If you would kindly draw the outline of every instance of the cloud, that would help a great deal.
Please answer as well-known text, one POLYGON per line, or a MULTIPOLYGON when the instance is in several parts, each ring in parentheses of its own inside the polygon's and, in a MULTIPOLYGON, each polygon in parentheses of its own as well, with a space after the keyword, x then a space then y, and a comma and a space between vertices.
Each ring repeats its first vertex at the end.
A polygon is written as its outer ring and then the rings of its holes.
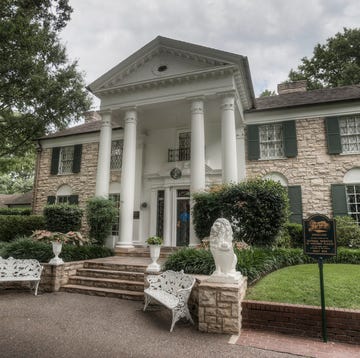
POLYGON ((85 0, 69 0, 74 10, 72 19, 62 34, 70 58, 78 59, 80 68, 86 72, 86 81, 91 82, 150 41, 160 35, 240 54, 248 57, 256 95, 260 94, 265 88, 276 90, 276 84, 286 79, 290 69, 297 67, 302 57, 311 55, 315 44, 324 42, 345 27, 357 27, 360 12, 357 0, 200 0, 85 0))

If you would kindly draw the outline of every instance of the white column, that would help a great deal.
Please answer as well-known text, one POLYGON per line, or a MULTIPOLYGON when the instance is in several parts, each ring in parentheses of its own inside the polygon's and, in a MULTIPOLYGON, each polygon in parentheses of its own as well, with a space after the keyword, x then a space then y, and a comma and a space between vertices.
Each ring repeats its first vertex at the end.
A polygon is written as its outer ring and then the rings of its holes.
POLYGON ((97 168, 95 196, 108 198, 109 191, 110 173, 111 147, 112 138, 111 115, 111 111, 101 112, 102 119, 101 124, 99 143, 99 148, 97 168))
POLYGON ((171 220, 172 214, 171 197, 171 193, 170 188, 165 188, 164 199, 164 225, 163 229, 164 241, 164 245, 167 246, 171 246, 171 220))
MULTIPOLYGON (((191 171, 191 175, 190 194, 205 190, 205 145, 204 122, 204 106, 202 98, 197 98, 192 100, 191 105, 191 161, 190 165, 191 171)), ((191 216, 190 225, 190 246, 198 245, 199 241, 196 236, 191 216)), ((192 200, 190 200, 190 210, 192 210, 193 204, 192 200)))
POLYGON ((135 183, 136 153, 136 137, 137 113, 135 109, 125 111, 125 116, 123 154, 121 174, 120 214, 120 231, 119 240, 116 246, 125 247, 133 247, 133 217, 134 205, 135 183))
POLYGON ((245 130, 244 126, 242 126, 236 130, 237 149, 238 161, 238 180, 241 181, 246 179, 246 166, 245 145, 245 130))
POLYGON ((237 157, 236 142, 236 129, 235 124, 234 101, 234 94, 227 94, 222 98, 221 109, 221 132, 222 154, 222 179, 223 183, 228 183, 232 182, 236 183, 238 180, 237 157))

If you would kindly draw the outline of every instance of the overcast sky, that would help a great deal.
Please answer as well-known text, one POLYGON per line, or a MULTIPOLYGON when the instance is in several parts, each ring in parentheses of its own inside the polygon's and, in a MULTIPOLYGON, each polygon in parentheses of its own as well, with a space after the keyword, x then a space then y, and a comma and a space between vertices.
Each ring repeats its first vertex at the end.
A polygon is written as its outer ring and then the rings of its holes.
POLYGON ((311 57, 314 46, 318 43, 325 43, 326 39, 345 28, 360 27, 360 0, 70 0, 70 4, 74 10, 71 20, 61 36, 66 46, 69 58, 78 60, 80 70, 85 72, 87 85, 91 82, 159 35, 214 48, 243 55, 248 57, 255 92, 257 96, 265 89, 276 90, 276 85, 286 79, 290 69, 298 66, 302 57, 306 56, 311 57))

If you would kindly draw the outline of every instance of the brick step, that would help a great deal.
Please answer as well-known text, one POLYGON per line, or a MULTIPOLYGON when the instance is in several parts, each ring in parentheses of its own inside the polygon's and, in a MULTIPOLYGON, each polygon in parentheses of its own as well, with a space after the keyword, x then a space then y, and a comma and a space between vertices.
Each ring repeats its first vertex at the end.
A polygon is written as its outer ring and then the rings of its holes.
POLYGON ((66 292, 100 296, 108 297, 112 297, 124 299, 141 301, 145 298, 143 292, 131 291, 115 289, 105 288, 100 288, 88 286, 82 286, 76 285, 69 284, 62 286, 61 291, 66 292))
POLYGON ((79 276, 78 275, 69 277, 68 284, 72 285, 81 286, 101 288, 113 289, 131 291, 135 291, 144 292, 144 281, 131 281, 127 280, 111 279, 98 278, 79 276))
MULTIPOLYGON (((150 250, 148 246, 141 246, 143 247, 127 248, 115 248, 115 254, 116 256, 129 257, 145 257, 150 258, 150 250)), ((181 248, 179 247, 161 247, 160 254, 160 258, 167 258, 172 254, 181 248)))
POLYGON ((96 278, 105 278, 123 280, 139 281, 143 281, 144 279, 144 273, 140 272, 134 272, 114 270, 96 269, 90 269, 86 268, 84 269, 78 269, 77 272, 77 276, 91 277, 96 278))
POLYGON ((116 271, 137 272, 139 272, 144 273, 146 269, 147 265, 142 265, 120 264, 114 263, 94 262, 88 261, 84 263, 84 268, 89 269, 96 269, 103 270, 116 271))

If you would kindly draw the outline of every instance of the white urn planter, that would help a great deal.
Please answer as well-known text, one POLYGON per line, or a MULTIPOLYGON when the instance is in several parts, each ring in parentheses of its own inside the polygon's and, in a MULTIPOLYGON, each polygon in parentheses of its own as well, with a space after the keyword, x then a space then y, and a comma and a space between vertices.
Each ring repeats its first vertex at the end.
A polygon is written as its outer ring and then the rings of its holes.
POLYGON ((54 241, 53 243, 52 241, 52 249, 55 256, 55 257, 50 260, 49 263, 50 264, 55 265, 59 265, 64 263, 64 261, 60 258, 58 257, 61 252, 62 248, 62 244, 63 243, 54 241))
POLYGON ((147 268, 146 271, 149 272, 160 272, 161 267, 157 262, 160 256, 161 245, 149 245, 150 249, 150 255, 152 262, 147 268))

